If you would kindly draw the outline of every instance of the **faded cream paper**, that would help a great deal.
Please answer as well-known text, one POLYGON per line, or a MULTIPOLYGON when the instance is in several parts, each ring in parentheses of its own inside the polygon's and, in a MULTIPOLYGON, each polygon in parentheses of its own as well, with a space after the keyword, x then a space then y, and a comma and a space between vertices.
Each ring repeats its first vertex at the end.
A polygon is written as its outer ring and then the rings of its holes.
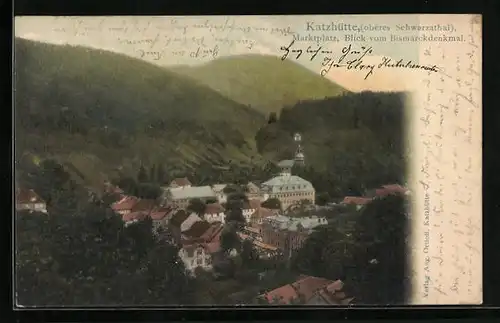
MULTIPOLYGON (((288 46, 294 40, 293 48, 330 50, 335 54, 350 45, 357 50, 366 50, 363 62, 367 65, 374 64, 373 73, 366 78, 369 69, 333 68, 323 75, 351 91, 407 91, 411 94, 408 101, 412 114, 407 120, 410 161, 408 169, 409 184, 414 205, 411 213, 412 229, 410 256, 413 270, 412 304, 480 304, 482 300, 482 251, 481 132, 482 95, 481 78, 481 17, 473 15, 324 15, 319 16, 232 16, 162 17, 17 17, 15 21, 15 35, 24 38, 59 44, 67 43, 105 49, 139 58, 161 66, 199 65, 224 56, 247 54, 283 55, 282 46, 288 46), (422 69, 377 67, 386 59, 396 62, 400 59, 422 65, 436 66, 438 73, 422 69)), ((295 61, 320 74, 324 67, 324 59, 310 59, 311 55, 306 53, 295 61)), ((289 59, 296 54, 289 53, 289 59)))
POLYGON ((411 133, 413 153, 411 172, 414 191, 413 247, 412 258, 414 271, 414 302, 420 304, 482 304, 482 110, 481 59, 482 55, 481 16, 446 15, 442 16, 420 16, 421 24, 450 23, 456 26, 458 32, 464 35, 466 41, 459 43, 420 44, 420 62, 434 62, 440 66, 440 72, 421 77, 413 99, 414 113, 411 119, 413 127, 411 133))

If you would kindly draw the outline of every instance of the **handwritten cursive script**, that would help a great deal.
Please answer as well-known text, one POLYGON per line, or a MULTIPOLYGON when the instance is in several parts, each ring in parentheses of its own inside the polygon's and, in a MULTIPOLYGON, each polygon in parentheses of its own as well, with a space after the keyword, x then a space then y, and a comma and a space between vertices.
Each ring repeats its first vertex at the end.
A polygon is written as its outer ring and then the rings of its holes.
POLYGON ((322 45, 315 47, 309 45, 306 49, 294 47, 296 40, 292 40, 290 44, 286 46, 281 46, 280 49, 283 53, 280 59, 285 60, 291 55, 298 60, 305 54, 311 62, 321 54, 322 60, 320 73, 323 77, 328 74, 332 68, 341 68, 354 71, 361 71, 366 73, 364 77, 365 80, 372 75, 376 69, 391 68, 419 69, 431 72, 438 72, 439 68, 435 65, 424 65, 418 64, 410 60, 406 60, 402 59, 396 60, 386 57, 382 57, 378 63, 368 62, 363 60, 373 54, 373 48, 370 46, 361 46, 357 49, 352 43, 343 47, 338 55, 335 55, 334 51, 326 48, 322 45))

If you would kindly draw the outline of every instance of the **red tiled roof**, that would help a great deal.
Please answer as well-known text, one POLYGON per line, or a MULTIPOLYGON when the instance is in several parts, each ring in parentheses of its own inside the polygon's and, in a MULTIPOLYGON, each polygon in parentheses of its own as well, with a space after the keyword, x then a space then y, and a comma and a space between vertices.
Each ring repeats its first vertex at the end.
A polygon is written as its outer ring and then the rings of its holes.
POLYGON ((189 215, 185 210, 181 209, 182 210, 178 210, 172 217, 170 221, 170 224, 177 227, 180 227, 183 222, 189 217, 189 215))
POLYGON ((335 281, 327 286, 326 285, 326 290, 329 292, 334 293, 339 291, 342 290, 344 284, 343 283, 341 280, 337 280, 335 281))
POLYGON ((161 220, 163 219, 171 213, 174 209, 171 207, 165 207, 161 208, 153 209, 150 214, 151 219, 154 220, 161 220))
POLYGON ((379 197, 382 197, 393 194, 406 194, 408 191, 408 189, 398 184, 391 184, 387 185, 384 185, 380 188, 375 190, 375 195, 379 197))
POLYGON ((181 178, 176 178, 170 183, 180 186, 186 186, 191 185, 191 182, 185 177, 181 178))
POLYGON ((199 221, 194 223, 193 224, 189 229, 182 234, 186 236, 186 237, 197 238, 201 237, 202 235, 210 229, 211 225, 209 222, 205 221, 199 221))
POLYGON ((315 292, 327 285, 332 283, 332 281, 324 278, 310 276, 305 278, 304 278, 293 283, 292 286, 297 292, 305 297, 305 299, 309 299, 313 296, 315 292))
POLYGON ((263 295, 270 303, 277 299, 284 304, 289 304, 291 300, 296 298, 300 295, 304 297, 306 301, 312 298, 317 293, 322 293, 321 291, 323 288, 323 295, 334 294, 342 288, 342 281, 332 281, 324 278, 309 276, 301 276, 298 281, 294 282, 294 283, 282 286, 263 295))
POLYGON ((327 304, 332 305, 347 305, 355 298, 346 298, 346 294, 344 292, 340 292, 330 293, 324 290, 321 290, 317 293, 327 304))
POLYGON ((277 301, 282 304, 287 304, 291 302, 291 300, 297 297, 297 294, 295 290, 292 286, 293 285, 288 284, 280 287, 269 292, 264 295, 268 302, 273 303, 277 301))
POLYGON ((34 190, 30 189, 18 189, 16 193, 16 203, 20 204, 37 203, 45 203, 45 202, 34 190))
POLYGON ((225 211, 224 207, 223 207, 218 203, 209 203, 211 204, 207 204, 205 210, 205 214, 216 214, 221 213, 225 211))
POLYGON ((147 218, 147 213, 142 211, 138 211, 136 212, 131 212, 126 214, 122 216, 122 218, 124 222, 128 222, 138 220, 145 220, 143 219, 147 218))
POLYGON ((243 209, 259 209, 261 205, 261 202, 259 200, 255 199, 250 199, 249 201, 244 203, 243 205, 243 209))
POLYGON ((212 254, 218 252, 220 248, 220 242, 209 242, 211 243, 207 243, 203 244, 203 245, 208 252, 212 254))
POLYGON ((216 222, 210 224, 210 228, 203 233, 201 237, 204 241, 216 241, 220 240, 220 235, 223 229, 223 227, 222 223, 218 223, 216 222))
POLYGON ((129 210, 131 210, 133 207, 139 200, 137 197, 133 196, 126 196, 122 199, 112 204, 111 207, 114 211, 129 210))
POLYGON ((344 283, 340 280, 336 280, 320 290, 316 293, 328 304, 333 305, 346 305, 350 303, 354 298, 347 298, 345 293, 342 290, 344 283))
POLYGON ((271 251, 275 251, 279 249, 278 248, 274 246, 261 242, 254 239, 253 244, 257 247, 271 251))
POLYGON ((371 202, 372 200, 371 198, 363 197, 346 196, 342 202, 344 204, 364 205, 365 205, 371 202))
POLYGON ((131 212, 142 211, 151 212, 153 209, 156 205, 156 201, 151 199, 139 199, 131 209, 131 212))

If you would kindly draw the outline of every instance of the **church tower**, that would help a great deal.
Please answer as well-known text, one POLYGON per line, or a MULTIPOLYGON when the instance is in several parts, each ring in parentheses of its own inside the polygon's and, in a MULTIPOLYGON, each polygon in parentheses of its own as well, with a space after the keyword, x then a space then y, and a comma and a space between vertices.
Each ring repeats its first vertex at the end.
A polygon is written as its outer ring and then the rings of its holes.
POLYGON ((294 142, 295 140, 297 146, 294 158, 294 161, 297 166, 305 166, 305 157, 301 144, 301 138, 302 138, 300 133, 296 133, 294 136, 294 142))

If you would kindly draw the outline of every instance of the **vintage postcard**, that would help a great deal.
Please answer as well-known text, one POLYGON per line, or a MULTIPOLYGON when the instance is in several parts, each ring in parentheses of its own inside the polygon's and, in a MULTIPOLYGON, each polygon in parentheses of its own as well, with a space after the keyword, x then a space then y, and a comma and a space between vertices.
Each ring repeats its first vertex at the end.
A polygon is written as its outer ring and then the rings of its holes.
POLYGON ((308 16, 245 16, 15 17, 15 234, 15 305, 20 306, 197 306, 242 305, 264 306, 300 304, 312 306, 482 304, 482 84, 482 23, 480 15, 312 15, 308 16))

